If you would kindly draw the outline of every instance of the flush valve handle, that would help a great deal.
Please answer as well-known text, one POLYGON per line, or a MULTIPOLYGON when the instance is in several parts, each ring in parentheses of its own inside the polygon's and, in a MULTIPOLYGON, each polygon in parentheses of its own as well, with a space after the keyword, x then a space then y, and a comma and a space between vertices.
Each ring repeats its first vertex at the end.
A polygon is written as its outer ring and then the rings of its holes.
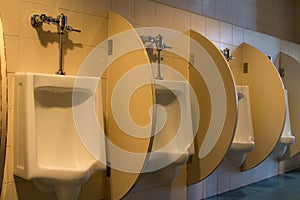
POLYGON ((81 30, 77 29, 72 28, 74 27, 68 26, 67 25, 66 29, 68 32, 72 32, 72 31, 76 32, 81 33, 81 30))

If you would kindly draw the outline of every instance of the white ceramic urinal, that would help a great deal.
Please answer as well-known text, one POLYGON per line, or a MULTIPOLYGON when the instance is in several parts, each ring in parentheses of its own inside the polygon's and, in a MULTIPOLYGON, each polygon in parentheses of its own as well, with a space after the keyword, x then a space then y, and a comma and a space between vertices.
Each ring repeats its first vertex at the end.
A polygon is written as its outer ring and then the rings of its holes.
POLYGON ((190 155, 194 153, 193 142, 192 115, 191 117, 190 90, 189 83, 185 81, 154 80, 155 87, 156 101, 155 128, 155 134, 153 142, 152 151, 146 165, 146 172, 143 176, 150 175, 151 180, 157 174, 157 181, 161 184, 166 184, 171 182, 176 177, 181 166, 186 163, 190 155))
POLYGON ((253 150, 255 145, 254 140, 253 126, 252 121, 250 101, 249 88, 248 86, 241 85, 236 87, 237 88, 238 98, 238 116, 236 129, 233 141, 230 148, 228 153, 230 157, 230 159, 233 165, 238 166, 238 167, 242 165, 245 159, 247 153, 252 151, 253 150))
POLYGON ((91 136, 90 141, 98 141, 93 145, 98 146, 92 150, 89 142, 83 143, 76 128, 82 123, 91 125, 91 118, 89 114, 96 110, 100 110, 98 113, 99 118, 95 120, 103 127, 102 110, 101 98, 98 99, 100 87, 97 88, 98 78, 25 73, 15 73, 15 80, 14 134, 14 174, 23 178, 32 181, 42 191, 51 191, 56 192, 59 200, 73 200, 77 199, 80 191, 81 184, 87 180, 92 173, 105 170, 105 165, 100 160, 105 161, 105 155, 104 136, 100 134, 97 136, 93 135, 91 131, 82 132, 86 137, 91 136), (82 118, 74 121, 74 109, 81 109, 82 118), (75 80, 81 82, 78 86, 74 87, 75 80), (98 151, 99 155, 89 153, 94 150, 98 151))
POLYGON ((294 143, 295 139, 295 138, 292 134, 291 129, 290 116, 289 111, 288 96, 288 92, 285 88, 285 103, 286 109, 285 122, 281 136, 281 137, 277 146, 277 158, 279 158, 283 157, 286 151, 288 146, 294 143))

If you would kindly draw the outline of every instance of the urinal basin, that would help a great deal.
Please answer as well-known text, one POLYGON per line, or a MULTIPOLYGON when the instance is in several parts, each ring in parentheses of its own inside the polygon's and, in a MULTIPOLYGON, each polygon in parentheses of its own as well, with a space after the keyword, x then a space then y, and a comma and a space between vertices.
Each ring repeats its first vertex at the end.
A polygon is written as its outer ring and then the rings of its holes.
POLYGON ((247 156, 245 155, 253 150, 255 146, 252 120, 249 91, 249 86, 240 85, 236 86, 238 98, 238 116, 235 134, 230 148, 229 151, 230 156, 229 156, 232 163, 237 166, 241 166, 247 156))
POLYGON ((284 156, 288 147, 289 146, 293 144, 295 140, 295 138, 292 134, 291 127, 289 110, 288 97, 288 92, 285 88, 284 92, 285 94, 285 104, 286 110, 285 121, 281 136, 276 149, 277 154, 277 158, 285 157, 284 156))
POLYGON ((253 151, 254 147, 255 147, 255 143, 253 142, 248 142, 238 141, 234 141, 231 146, 230 149, 230 151, 237 151, 241 152, 246 153, 253 151))
POLYGON ((103 127, 102 108, 101 96, 101 87, 97 87, 99 79, 94 77, 82 77, 27 73, 15 73, 14 124, 14 174, 25 179, 48 184, 55 187, 59 194, 70 197, 65 199, 73 199, 72 191, 77 194, 80 189, 80 185, 89 178, 91 174, 97 171, 103 171, 107 168, 100 160, 105 160, 105 149, 104 136, 93 134, 93 129, 80 133, 77 128, 82 122, 75 119, 74 110, 81 111, 82 119, 89 120, 89 126, 92 126, 90 113, 96 113, 98 123, 103 127), (90 140, 82 140, 82 134, 90 140), (100 153, 98 155, 92 154, 95 150, 100 153))
POLYGON ((295 138, 292 134, 291 129, 290 116, 289 111, 288 96, 288 92, 285 88, 284 94, 285 92, 285 101, 286 113, 285 122, 281 137, 279 141, 279 143, 287 145, 290 145, 294 143, 295 139, 295 138))
POLYGON ((294 143, 295 139, 295 137, 291 135, 287 136, 281 136, 280 141, 279 141, 281 144, 290 145, 294 143))
POLYGON ((192 126, 191 102, 190 97, 190 92, 189 83, 185 81, 163 80, 155 80, 155 84, 156 104, 157 106, 155 118, 155 135, 153 145, 153 149, 159 149, 158 153, 159 152, 169 152, 174 155, 180 154, 185 154, 187 150, 189 155, 194 154, 193 142, 194 136, 192 126))
POLYGON ((190 92, 189 83, 185 81, 161 80, 155 80, 154 85, 155 87, 156 103, 154 119, 155 122, 154 127, 155 133, 153 140, 152 151, 151 151, 144 168, 143 180, 147 180, 149 181, 158 175, 159 179, 156 183, 151 182, 154 185, 168 184, 175 179, 181 166, 186 163, 190 155, 194 153, 193 142, 193 135, 191 111, 190 98, 190 92))
POLYGON ((240 85, 235 88, 237 88, 238 96, 238 116, 236 129, 232 144, 230 148, 230 149, 235 150, 240 150, 246 152, 252 151, 254 147, 255 143, 254 142, 254 137, 251 112, 250 100, 249 91, 249 86, 240 85))

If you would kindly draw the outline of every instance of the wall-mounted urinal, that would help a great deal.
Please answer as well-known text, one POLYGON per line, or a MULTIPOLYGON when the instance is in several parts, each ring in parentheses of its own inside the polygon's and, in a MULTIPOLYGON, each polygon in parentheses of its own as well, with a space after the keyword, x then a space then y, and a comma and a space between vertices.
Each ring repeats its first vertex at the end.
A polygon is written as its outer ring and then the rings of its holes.
POLYGON ((249 87, 245 85, 238 85, 237 87, 236 85, 238 96, 238 116, 236 129, 233 141, 228 153, 228 157, 232 164, 239 167, 242 165, 246 157, 247 153, 252 151, 253 150, 255 145, 254 140, 253 126, 252 122, 251 107, 250 102, 249 87))
POLYGON ((99 94, 100 87, 97 88, 99 78, 52 75, 25 73, 15 73, 15 80, 14 134, 14 174, 23 178, 33 181, 37 188, 43 191, 48 191, 56 192, 59 200, 74 200, 78 198, 81 186, 89 177, 92 173, 105 170, 106 166, 100 160, 105 161, 105 154, 104 135, 98 134, 91 134, 92 130, 82 133, 86 136, 90 136, 90 140, 83 141, 77 129, 79 123, 91 124, 91 119, 88 115, 96 110, 100 111, 98 120, 99 124, 103 125, 101 99, 96 95, 95 91, 99 94), (78 109, 81 113, 83 119, 87 119, 89 123, 76 121, 74 115, 73 109, 78 109), (74 87, 75 81, 81 81, 80 85, 74 87), (94 150, 100 153, 96 156, 92 153, 94 150), (94 145, 91 150, 91 144, 94 145))
POLYGON ((156 100, 156 112, 154 116, 155 126, 155 134, 153 140, 152 150, 146 163, 144 172, 147 172, 142 175, 142 179, 150 180, 154 185, 171 183, 171 181, 175 179, 181 166, 186 163, 190 155, 194 153, 193 142, 193 135, 190 94, 189 82, 181 81, 159 80, 155 79, 154 81, 156 100), (158 176, 157 183, 153 183, 153 177, 158 176))
POLYGON ((289 110, 288 97, 288 92, 285 88, 285 99, 286 109, 285 122, 281 136, 276 150, 277 150, 277 158, 279 158, 283 157, 286 151, 288 146, 294 143, 295 139, 295 138, 292 134, 291 127, 289 110))
MULTIPOLYGON (((280 67, 279 69, 281 73, 282 80, 284 84, 284 88, 288 91, 288 105, 289 111, 290 128, 292 135, 296 138, 293 144, 289 146, 288 150, 288 154, 286 154, 281 158, 283 159, 295 156, 300 152, 300 125, 299 121, 300 117, 300 106, 299 102, 300 98, 300 91, 299 93, 300 81, 299 77, 300 71, 300 62, 291 56, 283 52, 280 52, 280 67)), ((284 123, 285 127, 288 124, 284 123)))

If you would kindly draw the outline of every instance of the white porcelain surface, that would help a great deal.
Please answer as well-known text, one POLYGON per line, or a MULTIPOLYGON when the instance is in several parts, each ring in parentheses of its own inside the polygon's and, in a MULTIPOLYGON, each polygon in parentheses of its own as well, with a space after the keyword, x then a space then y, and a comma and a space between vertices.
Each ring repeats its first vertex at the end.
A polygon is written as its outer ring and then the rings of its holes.
POLYGON ((282 157, 285 153, 288 146, 293 144, 295 140, 295 138, 292 134, 291 129, 290 116, 289 111, 288 96, 288 92, 285 88, 285 99, 286 109, 285 122, 280 140, 279 139, 279 143, 277 146, 277 156, 278 158, 282 157))
MULTIPOLYGON (((55 186, 58 196, 64 196, 62 188, 68 188, 68 193, 71 195, 70 188, 76 188, 78 192, 78 187, 73 185, 79 185, 88 179, 90 175, 96 171, 101 171, 106 169, 105 165, 103 164, 89 152, 89 144, 83 144, 76 129, 76 122, 74 121, 72 108, 79 108, 94 101, 97 102, 94 93, 98 83, 98 79, 90 77, 80 77, 80 82, 85 83, 75 88, 74 84, 77 79, 75 76, 67 76, 25 73, 16 73, 15 78, 15 103, 14 114, 15 118, 14 125, 14 143, 15 148, 14 155, 14 174, 25 179, 36 181, 55 186), (71 185, 67 187, 60 187, 60 185, 71 185), (72 97, 76 94, 76 98, 72 97)), ((99 149, 102 153, 102 159, 105 159, 105 153, 104 138, 99 137, 94 139, 99 141, 99 149)), ((102 114, 102 102, 95 104, 94 108, 99 109, 102 114)), ((103 118, 99 115, 99 123, 103 125, 103 118)), ((83 112, 82 115, 87 114, 83 112)))
POLYGON ((230 149, 232 151, 237 151, 246 153, 251 151, 253 150, 255 145, 254 141, 245 142, 241 141, 234 141, 231 146, 230 149))
MULTIPOLYGON (((193 141, 193 135, 190 100, 190 90, 188 82, 182 81, 155 80, 156 105, 155 126, 155 134, 153 142, 153 149, 146 165, 146 171, 150 172, 160 170, 167 170, 166 167, 174 170, 172 180, 176 177, 179 167, 187 162, 189 155, 194 154, 193 141)), ((170 174, 169 172, 165 174, 170 174)))
POLYGON ((281 144, 290 145, 294 143, 295 139, 295 137, 291 135, 283 136, 285 135, 281 136, 281 137, 279 141, 281 144))
POLYGON ((238 85, 236 87, 238 95, 238 116, 236 129, 233 141, 229 151, 232 155, 230 156, 235 157, 240 157, 238 158, 242 160, 236 161, 239 159, 235 159, 235 162, 240 163, 237 165, 241 165, 245 159, 246 153, 251 152, 254 148, 255 144, 254 139, 253 126, 252 122, 251 109, 249 91, 249 87, 244 85, 238 85), (241 155, 235 155, 233 154, 234 152, 241 155))
POLYGON ((243 85, 242 87, 241 85, 236 87, 237 88, 238 96, 238 117, 236 129, 235 134, 232 145, 230 149, 231 150, 235 151, 235 150, 239 151, 248 152, 254 149, 254 137, 252 121, 251 110, 249 91, 249 87, 243 85))

